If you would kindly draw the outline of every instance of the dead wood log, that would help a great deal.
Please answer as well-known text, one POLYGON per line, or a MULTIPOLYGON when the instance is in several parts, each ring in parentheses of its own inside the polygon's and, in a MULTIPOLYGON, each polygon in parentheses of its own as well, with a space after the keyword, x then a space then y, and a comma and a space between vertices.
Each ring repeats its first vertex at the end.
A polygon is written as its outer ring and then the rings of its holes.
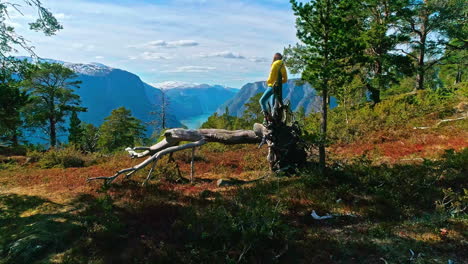
MULTIPOLYGON (((103 180, 107 183, 111 183, 122 174, 126 174, 126 178, 131 177, 134 173, 152 163, 151 168, 143 184, 144 185, 149 181, 157 161, 164 155, 187 149, 198 147, 210 142, 216 142, 229 145, 234 144, 256 144, 260 143, 259 147, 266 143, 269 149, 267 159, 270 165, 270 170, 274 172, 289 172, 306 163, 307 152, 306 154, 307 145, 301 140, 301 130, 296 122, 289 121, 293 115, 289 110, 289 105, 283 105, 282 102, 276 101, 276 105, 270 121, 266 126, 258 123, 254 124, 253 130, 242 130, 206 129, 190 130, 178 128, 167 130, 164 134, 164 139, 150 147, 138 147, 126 149, 132 158, 140 158, 147 157, 144 161, 132 167, 118 171, 113 176, 107 177, 99 177, 89 178, 88 181, 99 180, 103 180), (184 142, 190 142, 185 144, 179 145, 184 142)), ((193 161, 191 173, 193 176, 193 161)))
POLYGON ((167 130, 164 135, 165 138, 156 144, 150 147, 144 147, 126 148, 132 158, 139 158, 148 157, 146 160, 132 167, 118 171, 113 176, 107 177, 99 177, 89 178, 88 181, 99 180, 105 180, 105 183, 111 183, 122 174, 126 174, 126 178, 131 177, 134 173, 152 163, 153 163, 147 177, 143 183, 144 186, 149 180, 153 171, 157 161, 164 155, 183 150, 198 147, 210 142, 216 142, 226 144, 256 144, 261 142, 263 137, 269 132, 262 124, 254 124, 254 130, 238 130, 234 131, 218 129, 208 129, 190 130, 178 128, 167 130), (190 143, 179 145, 182 142, 188 142, 190 143), (142 150, 144 152, 136 152, 142 150))
POLYGON ((438 128, 441 124, 449 122, 459 121, 460 120, 464 120, 468 118, 468 115, 466 115, 464 116, 452 119, 446 119, 438 121, 435 125, 427 127, 413 127, 413 129, 420 129, 422 130, 427 129, 438 128))

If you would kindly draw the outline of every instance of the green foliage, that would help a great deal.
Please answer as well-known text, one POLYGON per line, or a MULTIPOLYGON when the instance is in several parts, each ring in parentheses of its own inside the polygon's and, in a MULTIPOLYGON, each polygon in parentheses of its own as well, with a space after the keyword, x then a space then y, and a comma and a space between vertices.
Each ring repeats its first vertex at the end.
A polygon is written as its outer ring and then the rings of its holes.
POLYGON ((335 96, 341 93, 340 89, 352 80, 358 69, 354 67, 361 59, 365 44, 360 38, 363 26, 363 18, 356 15, 361 8, 357 1, 343 0, 336 1, 324 0, 306 2, 291 0, 292 8, 296 17, 296 24, 297 36, 301 43, 285 49, 286 63, 293 73, 301 73, 301 79, 314 85, 315 89, 322 94, 321 123, 319 146, 320 167, 325 168, 326 156, 324 143, 327 139, 327 121, 328 101, 330 96, 335 96))
POLYGON ((284 208, 280 201, 273 201, 267 198, 265 191, 266 186, 259 185, 251 189, 240 189, 232 202, 218 197, 215 202, 201 213, 194 210, 188 210, 184 217, 176 223, 175 229, 183 228, 185 249, 193 261, 198 263, 211 261, 233 263, 246 263, 253 258, 260 260, 271 260, 275 253, 281 251, 292 237, 293 233, 291 228, 282 219, 281 212, 284 208))
POLYGON ((105 194, 100 196, 95 200, 90 203, 86 211, 81 220, 85 225, 87 231, 89 235, 93 238, 99 243, 105 243, 109 241, 116 236, 116 234, 122 231, 123 223, 120 222, 118 217, 115 212, 117 208, 114 204, 114 200, 107 194, 105 194))
POLYGON ((158 164, 154 169, 152 175, 152 177, 159 180, 163 179, 168 181, 171 182, 177 182, 181 179, 180 174, 179 168, 177 162, 172 162, 174 161, 169 158, 169 156, 166 156, 162 157, 158 164))
POLYGON ((141 121, 131 115, 131 111, 123 107, 117 108, 119 109, 112 110, 111 115, 105 118, 105 122, 102 124, 98 141, 98 145, 99 149, 105 152, 110 152, 127 147, 133 147, 144 134, 143 133, 145 129, 141 121))
POLYGON ((68 130, 69 134, 68 139, 69 143, 74 144, 81 145, 81 141, 83 137, 83 128, 81 125, 81 120, 79 119, 76 111, 73 111, 71 116, 70 119, 70 126, 68 130))
POLYGON ((44 152, 43 151, 33 150, 29 150, 26 155, 30 160, 32 162, 37 162, 44 156, 44 152))
POLYGON ((202 124, 201 128, 208 128, 225 129, 232 130, 241 129, 247 127, 247 122, 244 118, 240 118, 232 116, 230 116, 227 112, 222 115, 217 115, 219 114, 215 113, 211 116, 210 116, 206 122, 202 124))
POLYGON ((468 148, 460 152, 449 151, 445 157, 438 161, 425 160, 422 164, 401 165, 399 164, 390 166, 385 164, 377 165, 372 165, 372 161, 365 157, 360 157, 347 164, 335 164, 329 171, 329 175, 325 176, 313 168, 302 172, 302 180, 306 187, 312 189, 326 189, 327 194, 323 196, 324 204, 332 207, 336 206, 335 200, 341 199, 346 204, 357 204, 364 205, 362 213, 372 217, 384 218, 409 218, 423 215, 425 213, 432 213, 442 211, 461 215, 466 209, 467 203, 466 188, 468 187, 464 181, 468 160, 468 148))
POLYGON ((392 84, 397 83, 401 76, 411 74, 411 67, 409 59, 402 54, 395 52, 398 44, 408 40, 408 36, 402 32, 391 28, 399 24, 400 20, 398 16, 398 11, 404 7, 406 0, 367 0, 363 2, 365 7, 358 15, 365 18, 362 34, 362 39, 366 46, 366 51, 362 61, 362 70, 361 74, 368 90, 369 90, 371 100, 375 103, 381 102, 380 94, 392 86, 392 84))
POLYGON ((21 9, 22 5, 17 2, 22 2, 36 10, 37 17, 35 21, 28 23, 31 30, 44 32, 43 33, 48 36, 52 35, 63 27, 60 24, 49 10, 42 5, 41 1, 37 0, 28 0, 18 1, 14 1, 4 1, 0 2, 0 36, 1 40, 0 45, 0 60, 6 58, 9 53, 18 51, 14 48, 19 46, 31 54, 34 54, 32 49, 27 40, 16 32, 10 21, 9 12, 13 10, 17 11, 18 13, 22 15, 21 9))
POLYGON ((20 127, 23 123, 21 116, 21 112, 30 99, 26 92, 20 90, 22 74, 28 66, 26 62, 21 62, 11 57, 0 60, 1 65, 0 70, 0 144, 10 144, 14 146, 18 146, 18 139, 21 135, 20 127))
POLYGON ((466 7, 463 1, 457 0, 450 1, 430 0, 425 1, 413 0, 407 3, 397 14, 402 19, 399 27, 403 34, 407 34, 410 38, 404 43, 409 46, 409 51, 402 50, 403 53, 407 55, 407 58, 412 60, 417 73, 417 84, 416 89, 422 90, 430 86, 426 79, 427 72, 440 62, 444 60, 448 54, 445 50, 451 51, 453 47, 457 47, 458 45, 450 45, 451 37, 457 42, 457 37, 464 36, 466 40, 466 24, 463 32, 463 27, 466 11, 466 7), (455 28, 463 33, 455 33, 454 28, 455 28))
POLYGON ((263 121, 263 116, 261 107, 259 103, 260 98, 262 97, 263 93, 259 93, 254 96, 250 98, 248 102, 245 105, 245 109, 242 118, 246 121, 244 122, 248 123, 250 128, 252 127, 254 123, 262 123, 263 121))
POLYGON ((100 129, 95 126, 91 124, 83 123, 81 125, 81 129, 82 133, 80 141, 80 146, 83 151, 92 153, 97 151, 99 137, 100 135, 99 130, 100 129))
POLYGON ((439 77, 442 81, 445 88, 449 89, 456 88, 460 84, 464 82, 466 83, 467 77, 466 66, 466 62, 468 59, 468 53, 466 49, 460 49, 462 50, 446 51, 446 58, 443 64, 439 66, 440 68, 439 77))
POLYGON ((436 201, 436 208, 439 212, 443 213, 447 213, 452 217, 463 214, 467 211, 468 205, 468 189, 464 188, 461 193, 454 192, 451 187, 443 190, 444 197, 440 200, 436 201))
POLYGON ((58 252, 67 250, 74 242, 75 237, 82 233, 83 229, 77 224, 75 216, 66 210, 63 210, 63 205, 55 203, 49 200, 36 196, 28 195, 0 194, 0 206, 2 209, 0 216, 0 224, 2 228, 2 232, 0 236, 0 263, 23 263, 46 262, 41 260, 58 252))
MULTIPOLYGON (((423 91, 421 92, 398 95, 389 97, 383 100, 378 104, 374 105, 367 103, 359 104, 349 109, 341 105, 330 111, 329 116, 329 127, 330 131, 329 136, 330 140, 334 142, 350 142, 354 140, 368 135, 372 132, 403 128, 409 128, 424 125, 425 116, 432 113, 438 113, 438 118, 443 118, 447 115, 453 114, 453 106, 457 99, 457 93, 452 93, 448 96, 444 95, 440 95, 438 91, 423 91)), ((318 133, 320 122, 318 114, 311 114, 306 119, 305 126, 307 131, 313 134, 318 133)))
POLYGON ((54 63, 39 63, 28 73, 24 84, 31 98, 31 102, 25 111, 28 126, 33 127, 42 127, 49 137, 51 148, 57 145, 57 132, 64 129, 62 126, 67 116, 73 112, 79 112, 86 111, 86 108, 80 107, 80 96, 74 93, 74 89, 79 88, 80 81, 74 80, 77 76, 72 70, 65 67, 60 64, 54 63))
POLYGON ((236 117, 229 115, 228 109, 226 107, 225 113, 221 115, 215 113, 211 116, 208 119, 204 124, 202 124, 201 128, 208 128, 227 129, 231 130, 244 129, 251 129, 255 123, 263 123, 263 116, 259 102, 259 100, 263 93, 259 93, 254 96, 250 98, 248 102, 245 105, 245 110, 242 117, 236 117))
MULTIPOLYGON (((78 149, 74 146, 71 146, 63 148, 54 148, 42 154, 39 158, 39 166, 43 168, 52 168, 56 167, 63 168, 78 167, 82 167, 92 165, 97 163, 96 156, 92 155, 85 155, 78 149)), ((32 156, 30 157, 35 157, 37 153, 33 153, 28 154, 32 156)))
POLYGON ((364 45, 359 39, 362 24, 359 17, 355 15, 359 7, 356 2, 347 0, 333 1, 324 0, 304 3, 295 1, 291 1, 293 10, 297 18, 296 23, 297 35, 303 44, 288 48, 285 52, 287 59, 300 64, 295 64, 287 63, 293 73, 302 73, 302 79, 310 83, 314 83, 314 88, 322 92, 330 91, 333 94, 334 89, 344 82, 346 82, 346 76, 351 72, 347 69, 360 58, 364 45))

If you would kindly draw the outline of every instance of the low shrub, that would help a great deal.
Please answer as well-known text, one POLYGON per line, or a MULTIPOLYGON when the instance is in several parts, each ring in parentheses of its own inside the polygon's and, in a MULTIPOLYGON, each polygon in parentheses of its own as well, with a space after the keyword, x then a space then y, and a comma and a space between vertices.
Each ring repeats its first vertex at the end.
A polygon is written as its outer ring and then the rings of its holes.
POLYGON ((30 162, 37 162, 44 156, 44 152, 43 152, 36 150, 29 150, 26 155, 30 160, 30 162))
MULTIPOLYGON (((339 106, 329 111, 328 126, 328 139, 333 142, 340 143, 348 143, 365 137, 376 131, 383 131, 400 130, 403 128, 411 128, 415 126, 422 126, 433 123, 435 119, 447 118, 455 113, 454 107, 456 103, 465 100, 461 92, 452 93, 448 96, 442 96, 436 91, 422 91, 417 93, 410 93, 393 96, 386 98, 376 105, 369 103, 364 103, 346 108, 339 106)), ((320 122, 320 114, 316 113, 308 116, 305 122, 305 129, 310 133, 319 134, 320 122)))
MULTIPOLYGON (((52 149, 44 153, 40 156, 38 161, 40 167, 45 168, 61 167, 62 168, 79 167, 83 167, 93 165, 97 163, 97 158, 96 154, 84 154, 74 146, 70 146, 64 148, 52 149)), ((31 153, 32 157, 39 155, 36 153, 31 153)))
MULTIPOLYGON (((281 213, 284 209, 283 203, 268 198, 259 183, 258 186, 250 189, 246 188, 240 189, 234 200, 228 200, 221 198, 216 198, 215 202, 201 213, 194 210, 189 210, 182 219, 175 224, 174 228, 183 229, 185 249, 189 254, 192 261, 200 263, 211 261, 215 262, 234 263, 269 262, 285 248, 294 235, 294 229, 285 222, 281 213)), ((267 184, 270 192, 271 186, 267 184)))
POLYGON ((21 155, 21 156, 26 155, 27 149, 27 147, 25 146, 4 146, 0 145, 0 155, 16 156, 21 155))

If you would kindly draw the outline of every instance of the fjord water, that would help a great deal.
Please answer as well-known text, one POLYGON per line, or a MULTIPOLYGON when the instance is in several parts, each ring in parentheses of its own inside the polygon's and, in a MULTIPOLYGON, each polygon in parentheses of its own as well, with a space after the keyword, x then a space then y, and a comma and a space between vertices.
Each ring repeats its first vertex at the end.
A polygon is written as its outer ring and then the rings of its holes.
POLYGON ((188 129, 196 129, 200 128, 202 124, 208 120, 209 116, 213 115, 211 114, 201 114, 203 115, 199 115, 191 117, 187 119, 179 121, 184 125, 187 126, 188 129))

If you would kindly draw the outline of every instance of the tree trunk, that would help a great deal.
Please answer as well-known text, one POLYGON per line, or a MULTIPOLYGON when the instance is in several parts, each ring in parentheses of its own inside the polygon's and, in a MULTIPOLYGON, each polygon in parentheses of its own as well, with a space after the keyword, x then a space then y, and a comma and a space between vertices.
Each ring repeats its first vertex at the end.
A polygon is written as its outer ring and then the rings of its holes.
POLYGON ((319 165, 323 173, 325 173, 326 161, 326 155, 325 146, 327 131, 327 122, 328 98, 328 91, 327 87, 323 87, 322 92, 322 102, 321 123, 321 137, 319 145, 319 165))
POLYGON ((381 101, 380 98, 380 89, 376 88, 369 84, 366 85, 370 93, 370 98, 374 103, 375 104, 379 103, 381 101))
MULTIPOLYGON (((210 142, 216 142, 224 144, 256 144, 260 143, 259 147, 266 143, 269 149, 267 158, 272 172, 291 172, 306 163, 307 154, 306 149, 306 144, 302 141, 300 137, 302 133, 297 122, 287 123, 292 114, 289 109, 289 105, 284 105, 281 98, 281 86, 275 92, 280 93, 275 102, 274 113, 272 113, 271 119, 266 126, 256 123, 253 130, 238 130, 234 131, 221 129, 205 129, 191 130, 178 128, 167 130, 164 134, 165 138, 156 144, 150 147, 126 148, 132 158, 140 158, 149 156, 147 159, 133 167, 118 171, 114 176, 108 177, 97 177, 88 179, 88 181, 92 180, 103 179, 107 184, 113 181, 120 175, 126 173, 127 178, 137 171, 145 167, 149 164, 153 163, 149 173, 143 184, 147 183, 151 177, 152 172, 156 163, 163 155, 170 154, 174 152, 192 148, 191 176, 193 173, 193 160, 194 148, 210 142), (183 142, 191 142, 183 145, 178 145, 183 142), (135 152, 142 150, 144 152, 135 152)), ((327 94, 325 91, 323 104, 326 110, 327 104, 327 94)))
POLYGON ((53 117, 51 117, 49 118, 50 130, 50 145, 52 148, 56 146, 57 141, 56 128, 56 123, 53 117))
MULTIPOLYGON (((374 103, 374 104, 378 104, 381 100, 380 96, 381 90, 382 92, 384 88, 383 77, 383 66, 381 61, 379 60, 377 60, 377 66, 376 64, 377 69, 376 71, 376 75, 378 79, 378 84, 377 88, 374 88, 370 89, 371 94, 371 98, 374 103)), ((381 58, 384 55, 380 55, 381 58)))
POLYGON ((19 144, 19 138, 18 140, 19 133, 17 128, 16 128, 13 130, 13 134, 11 139, 12 143, 13 148, 14 147, 17 147, 19 144))
POLYGON ((424 88, 426 65, 425 66, 426 41, 427 36, 428 32, 427 33, 428 13, 423 13, 421 19, 422 17, 422 22, 419 34, 420 38, 420 42, 419 47, 420 47, 418 59, 417 80, 417 90, 423 90, 424 88))
MULTIPOLYGON (((126 148, 132 158, 139 158, 148 157, 146 160, 132 167, 118 171, 114 176, 89 178, 88 181, 101 179, 108 183, 114 181, 119 175, 126 174, 127 179, 137 171, 152 163, 154 164, 164 155, 183 150, 201 146, 210 142, 216 142, 229 145, 234 144, 259 144, 267 143, 269 148, 268 160, 273 171, 289 171, 306 163, 306 157, 305 144, 302 143, 299 136, 301 132, 295 123, 289 126, 284 122, 272 123, 268 128, 260 124, 255 124, 253 130, 238 130, 234 131, 219 129, 207 129, 191 130, 178 128, 167 130, 164 135, 165 138, 156 144, 150 147, 126 148), (182 142, 191 142, 183 145, 178 145, 182 142)), ((143 184, 147 183, 151 177, 152 168, 143 184)), ((279 113, 277 119, 285 115, 279 113)))

